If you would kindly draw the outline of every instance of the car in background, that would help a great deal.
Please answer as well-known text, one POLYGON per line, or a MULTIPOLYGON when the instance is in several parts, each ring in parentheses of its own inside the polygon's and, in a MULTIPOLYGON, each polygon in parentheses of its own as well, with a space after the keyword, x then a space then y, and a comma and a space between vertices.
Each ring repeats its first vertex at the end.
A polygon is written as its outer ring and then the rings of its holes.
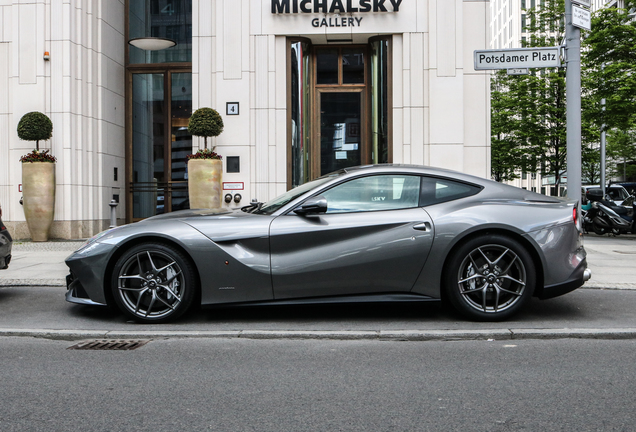
POLYGON ((8 268, 8 266, 11 260, 12 242, 12 238, 8 230, 2 221, 2 210, 0 206, 0 270, 8 268))
POLYGON ((125 316, 142 323, 158 323, 176 319, 196 305, 294 305, 322 303, 445 301, 471 320, 492 321, 509 318, 522 309, 533 296, 544 300, 570 292, 589 279, 576 203, 453 171, 412 165, 375 165, 342 169, 297 187, 265 203, 258 203, 238 209, 197 209, 172 212, 108 230, 95 236, 66 259, 69 270, 66 299, 76 304, 117 306, 125 316))
MULTIPOLYGON (((630 194, 628 192, 623 186, 617 184, 613 184, 606 187, 605 192, 607 197, 617 205, 622 206, 624 201, 629 198, 630 194)), ((587 185, 582 187, 582 196, 584 197, 582 200, 582 204, 586 204, 589 199, 588 193, 587 192, 592 189, 596 189, 600 190, 602 188, 598 185, 587 185)))
POLYGON ((612 185, 619 185, 624 187, 630 195, 636 195, 636 182, 615 182, 617 183, 612 183, 612 185))

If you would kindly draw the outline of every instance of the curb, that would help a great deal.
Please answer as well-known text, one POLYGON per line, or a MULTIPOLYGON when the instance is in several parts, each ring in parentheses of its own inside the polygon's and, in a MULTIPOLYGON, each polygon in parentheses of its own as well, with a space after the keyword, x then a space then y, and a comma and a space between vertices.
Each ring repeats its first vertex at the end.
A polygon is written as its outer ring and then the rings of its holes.
POLYGON ((239 339, 262 340, 344 340, 411 341, 433 341, 518 340, 537 339, 544 340, 567 339, 602 339, 615 340, 636 339, 636 328, 622 328, 600 329, 592 328, 588 329, 495 329, 473 330, 442 330, 332 331, 283 331, 251 330, 222 331, 129 331, 85 330, 18 329, 0 329, 0 337, 29 337, 56 340, 74 341, 88 339, 239 339))

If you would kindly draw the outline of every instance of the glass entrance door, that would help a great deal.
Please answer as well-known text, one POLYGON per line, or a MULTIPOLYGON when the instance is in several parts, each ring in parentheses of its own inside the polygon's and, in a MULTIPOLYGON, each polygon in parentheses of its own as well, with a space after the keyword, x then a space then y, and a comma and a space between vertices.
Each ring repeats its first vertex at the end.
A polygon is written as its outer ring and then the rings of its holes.
POLYGON ((316 91, 315 106, 315 136, 319 144, 315 157, 318 162, 315 166, 315 177, 337 170, 370 162, 366 129, 367 107, 365 101, 365 95, 367 91, 367 77, 366 66, 367 46, 358 47, 328 47, 315 49, 315 87, 316 91))
POLYGON ((348 92, 333 92, 325 91, 319 93, 320 99, 320 176, 344 168, 362 164, 362 121, 362 91, 348 92))
POLYGON ((130 190, 132 201, 132 221, 189 207, 188 202, 186 164, 186 156, 192 152, 192 139, 186 127, 192 111, 192 73, 175 73, 168 71, 161 73, 132 73, 132 166, 130 190))

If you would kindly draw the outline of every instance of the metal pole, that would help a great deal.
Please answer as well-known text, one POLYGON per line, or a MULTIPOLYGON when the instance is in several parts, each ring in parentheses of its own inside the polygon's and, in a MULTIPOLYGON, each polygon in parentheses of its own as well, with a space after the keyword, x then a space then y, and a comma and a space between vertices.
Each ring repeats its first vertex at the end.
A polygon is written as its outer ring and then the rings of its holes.
MULTIPOLYGON (((604 198, 606 194, 606 130, 605 132, 606 126, 603 122, 601 129, 600 154, 600 180, 602 192, 604 198)), ((602 98, 601 101, 603 119, 604 121, 605 110, 605 106, 606 102, 605 98, 602 98)))
POLYGON ((581 192, 581 103, 580 52, 580 30, 572 25, 572 5, 571 0, 565 0, 566 47, 566 84, 567 136, 567 192, 568 198, 577 200, 580 208, 581 192))
POLYGON ((110 220, 110 224, 109 228, 113 228, 117 226, 116 208, 118 204, 115 200, 111 200, 109 204, 109 205, 111 209, 110 220))

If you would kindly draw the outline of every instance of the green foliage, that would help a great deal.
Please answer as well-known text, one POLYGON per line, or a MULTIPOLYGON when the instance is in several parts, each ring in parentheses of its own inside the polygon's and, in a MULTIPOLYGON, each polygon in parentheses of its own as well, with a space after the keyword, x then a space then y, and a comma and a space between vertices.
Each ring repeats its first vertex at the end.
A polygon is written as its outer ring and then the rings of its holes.
MULTIPOLYGON (((606 124, 607 136, 608 175, 623 176, 622 167, 627 172, 635 159, 636 120, 636 23, 632 22, 625 10, 614 8, 603 8, 593 15, 591 32, 583 32, 581 59, 582 67, 582 177, 591 183, 599 182, 600 168, 599 141, 602 125, 606 124), (606 98, 605 112, 601 106, 601 98, 606 98), (619 165, 619 173, 611 168, 619 165)), ((492 126, 492 175, 495 180, 504 181, 515 178, 514 171, 532 171, 541 166, 541 174, 555 176, 557 186, 560 177, 566 170, 566 124, 565 69, 531 69, 531 74, 524 76, 507 76, 504 70, 493 76, 491 128, 492 126)), ((531 9, 527 11, 526 27, 531 35, 523 46, 559 46, 564 36, 564 0, 546 0, 541 10, 531 9)))
POLYGON ((221 134, 224 126, 223 121, 219 113, 215 110, 211 108, 199 108, 194 112, 190 118, 188 126, 188 130, 192 135, 197 136, 204 137, 204 146, 207 151, 207 137, 215 137, 221 134))
POLYGON ((515 121, 515 105, 511 98, 506 97, 507 88, 505 71, 499 71, 491 81, 491 173, 493 180, 500 182, 513 180, 519 177, 518 173, 517 154, 518 145, 515 136, 509 133, 512 129, 515 121))
POLYGON ((49 162, 53 163, 56 162, 56 158, 49 154, 49 149, 41 151, 35 150, 25 155, 20 158, 20 162, 49 162))
POLYGON ((30 141, 36 141, 36 150, 39 150, 39 140, 48 140, 52 135, 53 126, 51 121, 48 116, 40 112, 34 111, 36 112, 30 112, 24 115, 18 123, 17 131, 19 139, 30 141))
POLYGON ((187 155, 187 159, 188 161, 194 159, 216 159, 221 160, 222 156, 218 155, 217 153, 213 151, 208 149, 203 149, 205 150, 200 150, 196 152, 198 153, 187 155))

